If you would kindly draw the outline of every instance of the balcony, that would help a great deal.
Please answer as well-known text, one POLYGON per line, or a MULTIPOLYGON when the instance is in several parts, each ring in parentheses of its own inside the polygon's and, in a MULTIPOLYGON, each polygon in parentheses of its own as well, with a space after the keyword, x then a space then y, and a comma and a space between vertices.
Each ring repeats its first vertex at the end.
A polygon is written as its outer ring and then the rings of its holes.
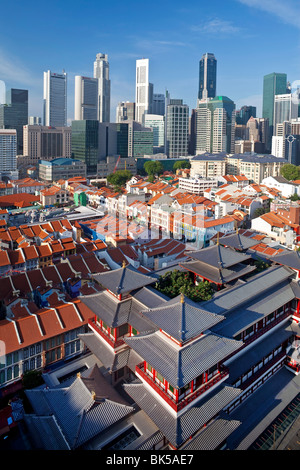
POLYGON ((151 386, 160 397, 164 399, 167 404, 175 411, 178 412, 180 411, 210 389, 215 385, 226 377, 230 373, 226 367, 222 366, 216 375, 213 377, 206 383, 197 388, 196 390, 190 393, 178 402, 163 389, 154 381, 152 377, 145 373, 144 362, 136 365, 136 371, 137 375, 141 377, 147 384, 151 386))
POLYGON ((94 319, 88 319, 88 324, 91 328, 93 330, 97 333, 108 343, 111 348, 116 349, 121 346, 126 344, 123 338, 118 338, 117 340, 113 340, 111 336, 109 335, 97 325, 94 319))

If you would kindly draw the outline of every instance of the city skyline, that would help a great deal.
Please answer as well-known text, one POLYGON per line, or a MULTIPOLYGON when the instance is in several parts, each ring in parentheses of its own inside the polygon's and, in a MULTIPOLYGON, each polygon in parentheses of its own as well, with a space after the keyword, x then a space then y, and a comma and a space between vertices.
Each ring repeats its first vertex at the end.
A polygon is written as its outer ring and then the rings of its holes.
MULTIPOLYGON (((109 56, 111 87, 111 121, 115 120, 116 105, 121 101, 134 101, 135 89, 135 66, 138 59, 149 58, 149 80, 154 86, 154 93, 164 93, 167 89, 173 98, 181 99, 192 109, 196 107, 199 75, 199 62, 203 54, 209 52, 214 54, 218 62, 217 85, 217 95, 227 96, 235 102, 237 109, 244 105, 256 106, 258 117, 262 114, 263 76, 273 72, 286 73, 290 83, 300 79, 298 59, 300 44, 298 23, 296 19, 300 12, 300 8, 295 1, 291 0, 282 7, 279 1, 229 0, 225 5, 220 0, 215 0, 208 5, 193 1, 184 9, 178 1, 161 4, 154 2, 146 15, 135 0, 126 5, 118 1, 112 5, 100 5, 94 1, 74 3, 67 1, 62 5, 54 0, 51 10, 47 9, 47 24, 51 26, 52 36, 44 34, 45 23, 41 21, 45 12, 43 6, 37 7, 33 0, 26 4, 19 3, 14 30, 4 23, 0 35, 1 43, 6 45, 0 47, 0 78, 6 85, 6 89, 13 88, 29 89, 29 115, 42 116, 42 99, 43 71, 50 70, 59 73, 64 69, 68 75, 68 122, 74 118, 74 97, 75 75, 92 76, 95 55, 101 51, 109 56), (99 14, 107 19, 99 24, 99 14)), ((7 4, 5 8, 7 17, 13 14, 15 6, 7 4)))

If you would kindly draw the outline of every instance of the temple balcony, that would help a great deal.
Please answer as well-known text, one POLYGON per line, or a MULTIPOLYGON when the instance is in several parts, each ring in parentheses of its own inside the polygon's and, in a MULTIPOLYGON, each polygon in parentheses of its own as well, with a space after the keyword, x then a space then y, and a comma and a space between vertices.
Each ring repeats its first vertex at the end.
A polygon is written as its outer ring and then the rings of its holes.
POLYGON ((100 327, 95 320, 96 319, 89 319, 88 322, 89 327, 96 333, 101 336, 101 338, 105 340, 111 348, 116 349, 127 344, 125 342, 123 337, 115 338, 110 334, 105 331, 100 327))
POLYGON ((136 366, 136 375, 148 384, 176 413, 182 410, 188 405, 200 397, 206 392, 208 391, 218 383, 223 380, 229 376, 229 370, 225 366, 221 366, 217 373, 206 382, 197 387, 196 389, 186 394, 183 398, 179 397, 179 399, 174 398, 174 396, 167 392, 164 384, 153 379, 149 374, 145 372, 145 363, 143 362, 136 366))

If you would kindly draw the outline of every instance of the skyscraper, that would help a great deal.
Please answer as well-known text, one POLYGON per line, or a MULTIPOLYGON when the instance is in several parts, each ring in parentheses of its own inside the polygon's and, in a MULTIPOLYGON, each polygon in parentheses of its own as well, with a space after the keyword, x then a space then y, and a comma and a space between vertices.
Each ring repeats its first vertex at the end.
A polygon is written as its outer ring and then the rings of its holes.
POLYGON ((274 110, 273 131, 273 135, 277 134, 276 133, 276 128, 277 124, 281 124, 285 121, 289 121, 298 117, 298 100, 296 100, 293 94, 289 93, 287 94, 283 94, 275 95, 274 100, 274 110))
POLYGON ((135 97, 136 109, 135 120, 143 125, 144 122, 144 114, 151 113, 151 109, 153 94, 153 85, 149 81, 149 59, 140 59, 136 61, 136 84, 135 97))
POLYGON ((217 65, 217 61, 213 53, 205 53, 200 61, 199 66, 199 81, 198 100, 209 98, 214 98, 216 95, 216 81, 217 65))
POLYGON ((196 153, 210 152, 217 153, 221 152, 234 153, 235 137, 235 103, 226 96, 218 96, 213 99, 203 100, 203 102, 198 104, 197 112, 196 135, 196 153))
POLYGON ((17 154, 22 156, 23 152, 23 126, 28 124, 28 90, 18 89, 9 89, 6 94, 6 104, 0 104, 0 128, 5 129, 16 129, 17 133, 17 154))
POLYGON ((0 129, 0 177, 2 180, 3 176, 11 176, 17 173, 17 131, 14 129, 0 129))
POLYGON ((271 149, 271 143, 272 137, 275 133, 274 124, 274 109, 275 95, 286 94, 287 92, 287 75, 283 73, 272 73, 264 76, 263 91, 263 109, 262 113, 264 118, 269 120, 269 136, 267 144, 267 150, 270 151, 271 149))
POLYGON ((242 106, 240 110, 236 111, 236 123, 239 125, 246 125, 249 120, 251 117, 256 118, 256 107, 252 106, 242 106))
POLYGON ((99 53, 96 55, 96 59, 94 63, 94 78, 98 78, 98 118, 99 122, 110 122, 110 105, 111 83, 109 77, 109 69, 108 54, 99 53))
POLYGON ((119 123, 127 121, 135 120, 135 103, 126 101, 128 102, 120 102, 117 107, 116 112, 116 122, 119 123))
POLYGON ((166 124, 166 146, 165 151, 168 156, 172 158, 173 157, 188 156, 189 130, 189 108, 187 104, 183 104, 183 100, 179 99, 171 99, 167 107, 166 124))
POLYGON ((64 127, 67 125, 67 75, 63 70, 63 74, 54 73, 49 70, 44 73, 44 80, 43 101, 44 105, 43 114, 43 123, 45 126, 64 127))
POLYGON ((83 161, 87 166, 87 176, 96 175, 97 171, 97 167, 99 151, 99 120, 76 120, 72 122, 71 146, 72 150, 72 157, 79 160, 83 161))
POLYGON ((98 120, 98 112, 97 108, 98 98, 98 79, 80 76, 75 76, 75 93, 74 116, 75 120, 98 120))

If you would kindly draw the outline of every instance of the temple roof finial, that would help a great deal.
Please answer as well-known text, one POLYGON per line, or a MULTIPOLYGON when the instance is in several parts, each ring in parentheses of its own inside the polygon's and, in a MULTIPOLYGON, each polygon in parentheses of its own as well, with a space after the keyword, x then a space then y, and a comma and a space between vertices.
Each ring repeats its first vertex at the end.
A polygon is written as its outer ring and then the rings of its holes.
POLYGON ((125 268, 126 266, 126 262, 127 261, 123 260, 122 267, 125 268))
POLYGON ((181 303, 184 303, 185 298, 184 300, 184 294, 182 291, 181 296, 181 303))

